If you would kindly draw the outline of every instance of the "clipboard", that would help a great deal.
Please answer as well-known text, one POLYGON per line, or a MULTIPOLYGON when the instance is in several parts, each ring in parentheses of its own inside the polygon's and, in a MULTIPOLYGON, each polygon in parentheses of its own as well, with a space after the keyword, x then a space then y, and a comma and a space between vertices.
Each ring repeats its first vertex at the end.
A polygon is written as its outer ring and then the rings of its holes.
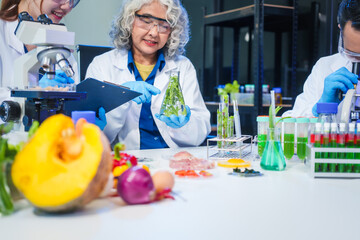
POLYGON ((141 95, 140 93, 131 90, 126 87, 119 85, 107 82, 101 81, 91 78, 87 78, 79 83, 76 87, 76 92, 85 92, 88 96, 84 99, 76 101, 66 101, 64 105, 64 110, 65 114, 71 116, 71 111, 93 111, 97 112, 100 107, 104 108, 106 113, 121 105, 141 95))

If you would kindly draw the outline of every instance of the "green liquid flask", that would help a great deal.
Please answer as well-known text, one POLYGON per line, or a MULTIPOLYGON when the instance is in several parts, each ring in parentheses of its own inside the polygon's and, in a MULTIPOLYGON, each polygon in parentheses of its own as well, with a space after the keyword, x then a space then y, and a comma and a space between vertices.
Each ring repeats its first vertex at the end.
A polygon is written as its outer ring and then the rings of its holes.
POLYGON ((268 132, 266 145, 262 156, 260 165, 263 169, 267 170, 280 171, 284 170, 286 168, 286 164, 284 154, 281 146, 280 139, 280 132, 279 128, 268 128, 267 132, 268 132))

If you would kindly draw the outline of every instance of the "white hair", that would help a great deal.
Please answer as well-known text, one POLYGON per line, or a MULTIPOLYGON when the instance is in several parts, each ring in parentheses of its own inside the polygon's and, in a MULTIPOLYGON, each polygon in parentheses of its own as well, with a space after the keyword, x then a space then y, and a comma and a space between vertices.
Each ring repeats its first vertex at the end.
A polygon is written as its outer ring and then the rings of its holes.
POLYGON ((119 13, 112 22, 112 27, 109 35, 110 35, 112 42, 117 49, 131 49, 132 43, 131 34, 135 17, 135 12, 141 9, 144 5, 149 4, 154 1, 157 1, 161 4, 167 7, 166 18, 167 22, 171 25, 171 32, 167 41, 163 49, 165 56, 170 59, 185 53, 185 47, 188 42, 190 37, 189 22, 188 15, 185 9, 178 0, 125 0, 121 8, 119 13))

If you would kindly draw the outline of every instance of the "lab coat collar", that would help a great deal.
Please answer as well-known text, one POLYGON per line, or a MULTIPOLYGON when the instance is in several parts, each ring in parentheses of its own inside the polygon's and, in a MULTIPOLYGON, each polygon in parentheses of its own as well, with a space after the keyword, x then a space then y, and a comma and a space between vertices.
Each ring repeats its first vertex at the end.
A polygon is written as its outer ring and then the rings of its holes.
MULTIPOLYGON (((166 64, 163 52, 160 50, 158 53, 158 58, 155 67, 159 64, 158 67, 159 71, 161 72, 165 65, 166 64)), ((133 58, 132 52, 130 49, 128 52, 128 61, 127 65, 130 72, 132 74, 135 69, 135 62, 133 58)))
MULTIPOLYGON (((128 55, 130 51, 126 49, 119 49, 116 51, 114 51, 115 56, 114 58, 113 65, 117 68, 123 70, 129 69, 128 68, 128 55)), ((175 61, 175 59, 166 59, 166 56, 165 59, 166 64, 164 65, 162 72, 167 72, 171 70, 173 70, 177 68, 175 61)))
MULTIPOLYGON (((352 66, 351 61, 345 57, 343 56, 339 53, 337 53, 338 57, 336 59, 331 65, 330 68, 331 66, 332 71, 334 71, 334 72, 342 67, 344 67, 348 68, 352 66)), ((351 72, 351 67, 350 70, 351 72)))
POLYGON ((8 45, 19 53, 22 54, 24 54, 24 45, 16 36, 14 32, 18 23, 18 21, 6 21, 5 26, 5 40, 8 45))

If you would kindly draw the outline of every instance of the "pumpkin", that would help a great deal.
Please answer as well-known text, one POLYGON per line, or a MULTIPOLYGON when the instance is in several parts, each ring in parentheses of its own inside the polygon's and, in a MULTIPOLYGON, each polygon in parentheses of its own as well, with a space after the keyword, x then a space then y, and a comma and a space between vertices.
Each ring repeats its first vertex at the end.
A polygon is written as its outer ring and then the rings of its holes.
POLYGON ((83 119, 78 121, 75 127, 71 118, 61 114, 57 114, 46 119, 41 125, 37 131, 20 152, 16 156, 12 168, 11 173, 14 184, 27 199, 31 203, 37 208, 46 212, 67 212, 75 210, 83 206, 99 196, 106 184, 112 167, 112 162, 110 145, 107 139, 100 129, 95 125, 87 122, 83 119))

